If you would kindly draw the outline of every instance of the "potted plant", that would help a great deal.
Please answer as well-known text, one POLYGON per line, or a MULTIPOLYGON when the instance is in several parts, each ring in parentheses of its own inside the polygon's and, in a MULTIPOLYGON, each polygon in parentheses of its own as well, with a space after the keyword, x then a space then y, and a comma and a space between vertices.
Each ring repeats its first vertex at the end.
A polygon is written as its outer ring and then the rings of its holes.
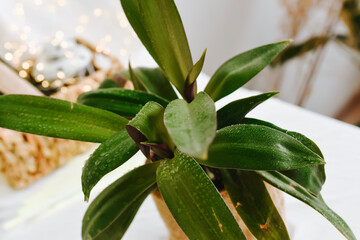
POLYGON ((218 191, 226 191, 239 215, 253 235, 259 239, 289 239, 286 228, 269 195, 264 181, 304 202, 322 214, 348 239, 356 239, 347 224, 323 202, 320 191, 325 179, 323 156, 315 143, 299 133, 287 131, 267 122, 256 119, 246 118, 246 114, 259 104, 276 94, 272 92, 234 101, 217 111, 213 103, 241 87, 272 61, 274 57, 288 45, 289 41, 280 42, 259 47, 238 55, 224 63, 211 78, 203 92, 197 92, 196 81, 204 63, 205 51, 198 62, 193 63, 183 25, 173 0, 120 0, 129 21, 143 43, 160 67, 154 69, 142 68, 132 69, 130 65, 128 71, 119 73, 122 78, 129 78, 133 83, 135 90, 122 89, 113 81, 107 80, 96 90, 81 95, 76 103, 42 97, 18 95, 0 95, 0 126, 14 130, 55 137, 101 143, 83 167, 82 182, 84 197, 88 201, 91 190, 104 175, 120 166, 140 149, 147 159, 146 163, 122 176, 103 191, 90 205, 83 219, 82 239, 121 239, 143 201, 150 193, 158 189, 172 215, 187 237, 191 239, 247 239, 218 191), (177 90, 181 98, 174 92, 173 85, 177 90))

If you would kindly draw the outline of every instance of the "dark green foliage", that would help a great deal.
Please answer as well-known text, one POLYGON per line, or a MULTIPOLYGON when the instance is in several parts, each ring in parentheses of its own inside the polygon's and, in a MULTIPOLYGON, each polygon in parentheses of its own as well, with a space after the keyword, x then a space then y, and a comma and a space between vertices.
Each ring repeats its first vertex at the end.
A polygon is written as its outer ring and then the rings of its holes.
POLYGON ((25 95, 4 95, 0 97, 0 126, 2 127, 24 132, 52 137, 92 142, 102 142, 122 129, 128 123, 127 119, 107 111, 74 103, 46 97, 31 96, 25 95))
POLYGON ((260 176, 258 176, 255 172, 247 171, 224 169, 222 172, 223 180, 227 191, 237 211, 253 235, 258 239, 264 240, 268 239, 279 240, 279 239, 283 240, 290 239, 285 225, 280 215, 272 201, 265 185, 260 176))
POLYGON ((104 239, 109 240, 114 239, 120 239, 123 235, 132 221, 137 211, 149 193, 156 189, 156 170, 160 162, 145 165, 131 171, 120 178, 109 186, 92 202, 87 210, 83 219, 82 234, 83 239, 95 239, 100 240, 104 239))
POLYGON ((125 117, 134 117, 141 109, 147 102, 152 101, 156 102, 160 104, 164 107, 167 107, 168 101, 162 98, 146 92, 135 90, 130 90, 119 88, 106 88, 84 93, 78 97, 78 102, 86 105, 110 111, 125 117))
POLYGON ((216 239, 220 240, 227 239, 231 240, 246 239, 233 216, 213 184, 195 160, 188 156, 177 151, 174 158, 166 161, 161 164, 157 171, 157 180, 159 189, 166 203, 180 227, 190 239, 216 239))

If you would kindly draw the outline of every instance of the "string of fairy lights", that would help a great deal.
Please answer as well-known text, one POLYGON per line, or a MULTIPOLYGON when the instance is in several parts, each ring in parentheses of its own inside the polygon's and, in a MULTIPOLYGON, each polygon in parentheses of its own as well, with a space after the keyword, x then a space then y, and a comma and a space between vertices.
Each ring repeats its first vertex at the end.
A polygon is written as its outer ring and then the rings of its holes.
MULTIPOLYGON (((17 70, 20 77, 26 79, 30 77, 29 69, 36 68, 40 73, 44 68, 44 63, 40 62, 33 61, 41 52, 41 46, 44 42, 43 39, 36 38, 31 36, 32 31, 32 27, 26 24, 27 8, 31 3, 33 7, 37 7, 41 11, 45 11, 49 13, 56 13, 59 9, 68 5, 71 0, 54 0, 50 1, 40 0, 18 0, 11 11, 11 15, 23 24, 12 23, 8 26, 12 35, 16 36, 16 38, 4 42, 2 47, 4 51, 0 56, 7 64, 17 70)), ((85 14, 80 14, 77 18, 77 23, 73 25, 72 32, 76 35, 80 36, 91 29, 91 20, 95 18, 98 19, 104 18, 109 14, 108 10, 96 6, 85 14)), ((136 38, 136 35, 131 28, 124 14, 120 9, 116 14, 116 20, 121 29, 127 29, 129 34, 125 34, 122 38, 122 46, 115 55, 122 57, 128 57, 127 47, 133 45, 136 38)), ((65 57, 71 59, 73 55, 72 51, 67 51, 66 33, 62 29, 58 29, 53 36, 46 36, 48 42, 55 46, 59 46, 65 50, 64 53, 65 57)), ((110 54, 109 44, 113 41, 113 37, 109 32, 100 38, 95 45, 95 51, 99 53, 110 54)), ((41 84, 43 88, 49 87, 50 83, 46 80, 44 75, 39 74, 33 77, 36 82, 41 84)), ((66 77, 64 72, 60 70, 56 73, 57 79, 50 84, 54 85, 61 85, 61 83, 66 77)))

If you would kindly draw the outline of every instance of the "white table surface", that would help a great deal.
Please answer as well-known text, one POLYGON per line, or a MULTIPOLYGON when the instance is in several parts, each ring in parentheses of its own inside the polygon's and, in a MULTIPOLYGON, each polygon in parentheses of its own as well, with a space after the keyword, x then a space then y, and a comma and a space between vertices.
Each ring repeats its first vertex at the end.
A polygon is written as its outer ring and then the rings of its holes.
MULTIPOLYGON (((80 183, 81 170, 87 154, 76 158, 69 163, 25 190, 19 191, 12 191, 0 180, 0 239, 5 240, 65 240, 80 240, 81 224, 82 217, 88 205, 83 199, 80 183)), ((358 238, 360 234, 360 224, 358 220, 360 212, 360 186, 360 146, 360 128, 355 127, 324 116, 313 113, 275 99, 271 99, 254 110, 249 116, 269 121, 283 128, 300 132, 316 142, 325 156, 327 179, 322 191, 323 196, 328 205, 348 223, 358 238)), ((301 240, 316 240, 320 239, 333 240, 345 239, 327 220, 314 210, 296 199, 286 195, 285 199, 286 211, 286 224, 292 239, 301 240)), ((151 198, 147 198, 124 237, 129 240, 146 239, 156 240, 167 239, 168 233, 156 210, 154 203, 151 198)), ((94 189, 91 200, 106 186, 125 172, 140 164, 143 160, 141 155, 137 154, 123 166, 106 176, 94 189)), ((252 91, 241 89, 217 103, 218 108, 232 99, 258 94, 252 91)), ((207 77, 201 76, 199 90, 204 86, 207 77)))

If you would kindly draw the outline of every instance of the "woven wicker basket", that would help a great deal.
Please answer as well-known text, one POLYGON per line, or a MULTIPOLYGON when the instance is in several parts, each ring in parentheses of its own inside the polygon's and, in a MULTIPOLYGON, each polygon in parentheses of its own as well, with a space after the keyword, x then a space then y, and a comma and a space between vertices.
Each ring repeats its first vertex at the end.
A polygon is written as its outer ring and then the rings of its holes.
MULTIPOLYGON (((73 157, 91 148, 94 145, 90 143, 46 137, 17 132, 10 130, 0 128, 0 172, 4 175, 5 179, 12 188, 17 189, 21 189, 26 187, 37 180, 51 172, 68 161, 73 157)), ((76 84, 68 87, 66 92, 60 91, 50 97, 76 102, 77 96, 86 90, 97 88, 100 82, 104 80, 107 76, 113 74, 115 71, 123 68, 117 58, 102 53, 111 60, 111 68, 106 70, 95 68, 95 72, 83 78, 76 84)), ((95 47, 83 41, 77 40, 77 42, 84 45, 95 53, 95 47)))

